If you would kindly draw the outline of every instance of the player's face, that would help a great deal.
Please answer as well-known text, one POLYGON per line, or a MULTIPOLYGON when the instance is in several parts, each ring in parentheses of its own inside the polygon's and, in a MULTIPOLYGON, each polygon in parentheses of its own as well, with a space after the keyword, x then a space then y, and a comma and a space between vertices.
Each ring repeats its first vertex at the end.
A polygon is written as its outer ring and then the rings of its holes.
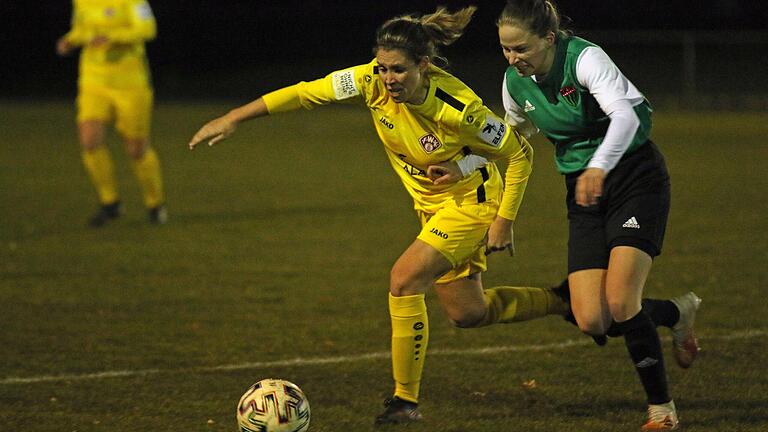
POLYGON ((549 71, 554 58, 554 49, 555 35, 551 32, 542 38, 521 27, 515 25, 505 24, 500 26, 498 30, 500 43, 504 56, 510 65, 514 67, 520 76, 543 75, 549 71))
POLYGON ((389 50, 385 49, 379 49, 376 55, 378 66, 378 72, 390 96, 395 102, 400 103, 406 102, 414 104, 421 104, 426 97, 428 88, 425 84, 425 77, 424 73, 428 66, 428 60, 425 56, 419 63, 415 62, 398 49, 389 50))

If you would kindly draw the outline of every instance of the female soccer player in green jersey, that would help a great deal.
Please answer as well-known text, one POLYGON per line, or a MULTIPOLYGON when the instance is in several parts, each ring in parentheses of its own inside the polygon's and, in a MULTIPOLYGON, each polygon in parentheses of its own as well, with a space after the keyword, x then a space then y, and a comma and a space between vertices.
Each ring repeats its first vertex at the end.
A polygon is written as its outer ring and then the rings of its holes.
POLYGON ((495 323, 525 320, 549 314, 566 314, 569 306, 550 289, 499 287, 483 290, 480 273, 486 269, 486 234, 503 230, 506 234, 492 237, 510 239, 505 244, 487 245, 492 251, 511 246, 511 230, 531 169, 532 152, 529 143, 488 109, 474 92, 458 79, 433 64, 439 45, 447 45, 458 39, 475 11, 474 6, 452 13, 440 8, 435 13, 419 17, 403 16, 387 21, 378 29, 374 50, 376 58, 369 63, 336 71, 318 80, 301 83, 272 92, 207 123, 188 142, 191 149, 206 140, 211 146, 230 136, 241 122, 258 117, 335 102, 356 100, 367 106, 390 163, 411 196, 423 229, 395 263, 391 271, 389 301, 392 329, 392 358, 395 386, 394 397, 387 399, 385 411, 375 419, 377 424, 411 422, 421 419, 417 406, 422 372, 429 336, 425 292, 432 286, 449 318, 459 327, 479 327, 495 323), (440 162, 460 160, 469 154, 479 154, 491 159, 506 159, 505 181, 492 163, 456 183, 437 185, 428 176, 429 168, 440 162))
MULTIPOLYGON (((502 91, 507 121, 527 137, 540 130, 555 146, 555 162, 566 183, 569 226, 568 280, 573 313, 581 330, 592 335, 623 335, 631 358, 647 395, 649 419, 642 427, 643 431, 678 429, 676 409, 668 391, 663 355, 654 323, 672 327, 675 358, 681 367, 689 368, 699 350, 693 331, 693 323, 700 299, 692 292, 669 301, 659 300, 641 301, 643 288, 654 257, 660 254, 670 205, 670 183, 664 159, 656 145, 649 139, 651 127, 651 108, 647 100, 599 47, 560 29, 560 16, 551 0, 509 0, 497 21, 500 45, 508 64, 502 91)), ((462 174, 474 175, 476 167, 487 167, 481 157, 472 155, 460 161, 445 163, 431 171, 441 182, 462 178, 462 174)), ((490 238, 491 242, 504 242, 490 238)))

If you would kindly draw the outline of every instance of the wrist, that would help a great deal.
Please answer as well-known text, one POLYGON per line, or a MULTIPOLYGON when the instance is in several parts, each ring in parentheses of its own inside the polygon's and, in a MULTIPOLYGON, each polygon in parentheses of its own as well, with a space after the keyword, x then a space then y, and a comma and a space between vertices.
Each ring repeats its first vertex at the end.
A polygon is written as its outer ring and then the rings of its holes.
POLYGON ((514 220, 506 218, 506 217, 499 215, 497 215, 495 220, 497 224, 501 224, 505 226, 509 226, 510 227, 514 225, 514 220))

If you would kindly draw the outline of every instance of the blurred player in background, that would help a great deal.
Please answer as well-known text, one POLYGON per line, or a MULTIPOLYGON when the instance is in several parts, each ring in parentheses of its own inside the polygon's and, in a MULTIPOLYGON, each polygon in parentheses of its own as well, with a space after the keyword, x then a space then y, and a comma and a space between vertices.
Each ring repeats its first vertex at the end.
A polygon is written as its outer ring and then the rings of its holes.
MULTIPOLYGON (((507 121, 528 137, 540 131, 555 145, 555 161, 559 172, 565 176, 569 225, 569 275, 562 287, 569 285, 574 318, 583 332, 595 336, 622 335, 647 396, 649 420, 641 427, 643 431, 677 430, 679 424, 675 406, 669 394, 663 356, 655 324, 672 327, 674 353, 679 366, 689 368, 699 350, 692 327, 700 299, 692 292, 671 300, 641 300, 644 285, 654 257, 660 254, 670 205, 670 182, 663 156, 650 138, 651 108, 647 100, 621 72, 601 48, 560 29, 560 14, 550 0, 509 0, 497 21, 500 45, 509 64, 502 89, 507 121)), ((438 183, 462 179, 462 174, 475 175, 475 168, 486 169, 486 160, 471 154, 465 159, 433 168, 432 176, 438 183)))
POLYGON ((72 29, 58 40, 56 48, 58 55, 65 56, 71 54, 76 48, 81 47, 77 101, 77 120, 83 163, 97 191, 100 207, 98 211, 89 221, 89 226, 98 227, 121 215, 121 204, 111 156, 105 141, 105 125, 113 121, 123 141, 142 191, 150 222, 156 224, 166 223, 167 217, 164 201, 163 186, 159 160, 149 141, 153 95, 144 44, 156 36, 156 24, 149 4, 143 0, 73 0, 72 29))
POLYGON ((487 108, 476 94, 458 79, 433 63, 441 60, 436 47, 452 43, 461 36, 476 8, 468 7, 452 14, 440 7, 435 13, 419 17, 403 16, 387 21, 377 30, 374 61, 338 71, 316 81, 304 82, 269 93, 206 124, 194 135, 189 144, 190 149, 205 141, 212 145, 230 136, 243 120, 336 102, 352 102, 368 108, 391 165, 413 199, 423 229, 395 263, 390 274, 389 308, 392 326, 392 364, 395 383, 394 396, 385 401, 386 410, 375 419, 376 424, 405 423, 421 420, 417 407, 422 373, 429 337, 429 329, 425 298, 426 290, 433 288, 449 318, 459 327, 464 328, 526 320, 551 314, 564 315, 570 310, 568 305, 554 290, 522 287, 499 287, 483 290, 481 274, 486 268, 486 253, 512 248, 512 224, 517 214, 531 169, 532 150, 528 142, 487 108), (430 166, 446 160, 460 160, 473 152, 491 159, 504 159, 507 163, 505 180, 493 163, 456 183, 437 185, 427 176, 430 166), (511 239, 503 245, 485 241, 490 230, 490 238, 511 239))

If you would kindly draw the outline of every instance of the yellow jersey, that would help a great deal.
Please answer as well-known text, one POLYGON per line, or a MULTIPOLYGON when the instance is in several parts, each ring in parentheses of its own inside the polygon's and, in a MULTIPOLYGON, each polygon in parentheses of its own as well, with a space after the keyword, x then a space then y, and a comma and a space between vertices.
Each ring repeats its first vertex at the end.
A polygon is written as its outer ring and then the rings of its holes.
POLYGON ((429 88, 426 100, 421 104, 397 103, 391 98, 378 74, 378 66, 375 59, 370 63, 336 71, 318 80, 300 83, 264 95, 263 100, 271 114, 303 107, 309 109, 322 104, 345 101, 362 101, 368 108, 389 160, 413 200, 416 210, 432 213, 447 205, 460 205, 464 202, 483 202, 487 200, 501 200, 499 215, 513 221, 516 217, 531 170, 533 152, 529 143, 514 129, 493 113, 472 90, 457 78, 432 64, 428 72, 429 88), (471 153, 478 154, 493 160, 503 158, 508 161, 504 187, 495 164, 491 163, 457 183, 436 186, 425 174, 428 166, 445 161, 455 161, 471 153))
POLYGON ((64 37, 73 45, 83 47, 80 57, 80 72, 79 81, 80 85, 92 85, 122 88, 149 84, 149 76, 144 43, 156 36, 156 23, 151 9, 146 0, 73 0, 72 28, 64 37), (109 42, 99 46, 89 46, 90 42, 98 37, 105 37, 109 42))

